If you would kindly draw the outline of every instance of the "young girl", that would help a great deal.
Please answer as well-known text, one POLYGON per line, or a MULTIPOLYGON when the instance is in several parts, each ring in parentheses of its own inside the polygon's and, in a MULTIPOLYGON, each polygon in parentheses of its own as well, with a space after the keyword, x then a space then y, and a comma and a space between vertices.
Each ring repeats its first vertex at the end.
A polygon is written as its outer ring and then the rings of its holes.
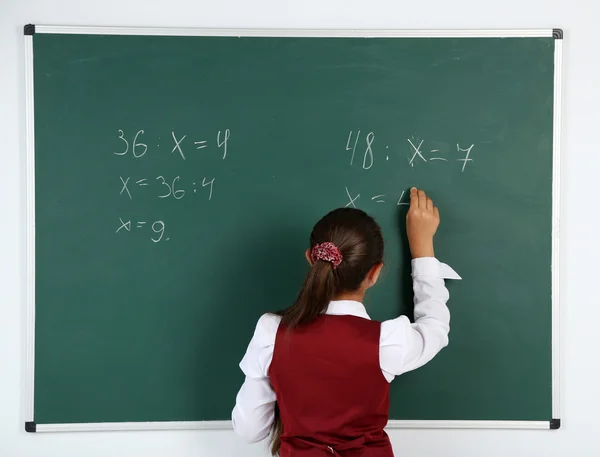
POLYGON ((294 304, 277 315, 262 315, 240 366, 246 377, 237 397, 232 416, 234 431, 249 442, 264 440, 272 430, 272 453, 284 457, 314 457, 330 455, 345 457, 393 457, 393 450, 384 429, 388 421, 389 383, 397 376, 420 367, 432 359, 448 342, 450 316, 446 303, 449 297, 443 279, 461 279, 451 268, 435 259, 433 241, 439 222, 439 211, 423 191, 412 188, 407 221, 407 232, 412 258, 415 324, 404 316, 380 323, 370 319, 362 303, 366 290, 376 284, 383 264, 383 240, 379 225, 361 210, 346 208, 331 211, 314 226, 306 256, 311 267, 294 304))

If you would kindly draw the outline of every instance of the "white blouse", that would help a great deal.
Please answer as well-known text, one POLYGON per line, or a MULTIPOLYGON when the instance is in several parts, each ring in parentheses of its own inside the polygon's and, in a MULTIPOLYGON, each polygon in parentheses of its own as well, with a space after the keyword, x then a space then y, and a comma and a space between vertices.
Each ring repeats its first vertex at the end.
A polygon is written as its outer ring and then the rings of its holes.
MULTIPOLYGON (((414 294, 414 311, 415 323, 411 323, 408 317, 404 316, 382 322, 380 337, 380 366, 384 376, 390 382, 397 376, 416 369, 427 363, 443 348, 448 345, 450 314, 446 305, 449 295, 443 279, 462 279, 450 267, 434 258, 420 258, 412 260, 412 270, 414 294)), ((268 373, 272 359, 276 335, 281 317, 266 313, 258 321, 254 335, 240 364, 246 378, 236 398, 236 404, 232 413, 233 428, 239 436, 252 443, 260 441, 268 437, 274 418, 276 395, 271 386, 268 373)), ((331 315, 350 315, 370 319, 363 304, 355 301, 341 300, 331 302, 325 313, 331 315)))

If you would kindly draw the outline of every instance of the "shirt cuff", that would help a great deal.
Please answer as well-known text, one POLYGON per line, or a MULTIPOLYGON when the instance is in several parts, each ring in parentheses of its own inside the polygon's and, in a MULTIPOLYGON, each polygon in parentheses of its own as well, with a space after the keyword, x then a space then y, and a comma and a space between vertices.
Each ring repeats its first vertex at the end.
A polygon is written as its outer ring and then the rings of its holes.
POLYGON ((458 280, 463 279, 449 266, 440 262, 435 257, 424 257, 422 258, 412 259, 412 277, 425 276, 434 277, 444 279, 453 279, 458 280))

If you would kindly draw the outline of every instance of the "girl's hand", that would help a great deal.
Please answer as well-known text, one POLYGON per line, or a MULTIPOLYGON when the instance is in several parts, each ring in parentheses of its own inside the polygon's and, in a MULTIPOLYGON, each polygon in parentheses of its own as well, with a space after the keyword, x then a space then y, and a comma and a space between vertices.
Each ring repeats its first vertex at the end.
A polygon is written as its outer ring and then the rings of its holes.
POLYGON ((434 257, 434 252, 433 239, 440 222, 440 218, 438 208, 434 206, 432 201, 423 190, 412 188, 410 192, 410 208, 407 214, 406 222, 408 239, 412 257, 413 259, 423 257, 434 257))

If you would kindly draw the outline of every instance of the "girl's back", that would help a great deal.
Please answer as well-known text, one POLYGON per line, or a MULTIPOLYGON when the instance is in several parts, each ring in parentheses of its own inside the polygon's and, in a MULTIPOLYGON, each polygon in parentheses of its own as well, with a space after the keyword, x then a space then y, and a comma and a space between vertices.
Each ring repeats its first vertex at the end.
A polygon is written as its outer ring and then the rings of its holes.
MULTIPOLYGON (((383 430, 387 422, 389 401, 389 384, 383 375, 379 362, 380 323, 352 315, 323 315, 311 323, 290 333, 284 325, 280 326, 277 334, 273 358, 269 373, 272 385, 277 396, 282 423, 286 424, 281 439, 292 447, 302 446, 307 443, 298 441, 297 436, 309 442, 327 443, 333 448, 361 436, 370 444, 386 445, 389 441, 383 430)), ((392 452, 381 452, 372 456, 391 456, 392 452)), ((355 446, 359 448, 365 443, 360 441, 355 446)), ((344 305, 341 301, 333 305, 344 305)))
POLYGON ((407 217, 407 232, 412 255, 413 285, 415 296, 415 323, 404 316, 380 323, 370 320, 362 301, 367 290, 376 284, 383 264, 384 245, 380 227, 369 215, 357 209, 343 208, 330 212, 314 226, 306 255, 310 268, 294 304, 281 312, 262 316, 240 366, 247 377, 238 394, 232 416, 234 430, 251 442, 261 441, 271 433, 273 454, 283 457, 317 457, 329 454, 344 457, 393 457, 393 450, 384 429, 388 421, 389 399, 389 383, 397 376, 420 367, 432 359, 448 342, 450 316, 446 303, 449 297, 443 278, 460 278, 449 267, 434 258, 433 238, 439 223, 439 213, 424 192, 411 189, 411 204, 407 217))

